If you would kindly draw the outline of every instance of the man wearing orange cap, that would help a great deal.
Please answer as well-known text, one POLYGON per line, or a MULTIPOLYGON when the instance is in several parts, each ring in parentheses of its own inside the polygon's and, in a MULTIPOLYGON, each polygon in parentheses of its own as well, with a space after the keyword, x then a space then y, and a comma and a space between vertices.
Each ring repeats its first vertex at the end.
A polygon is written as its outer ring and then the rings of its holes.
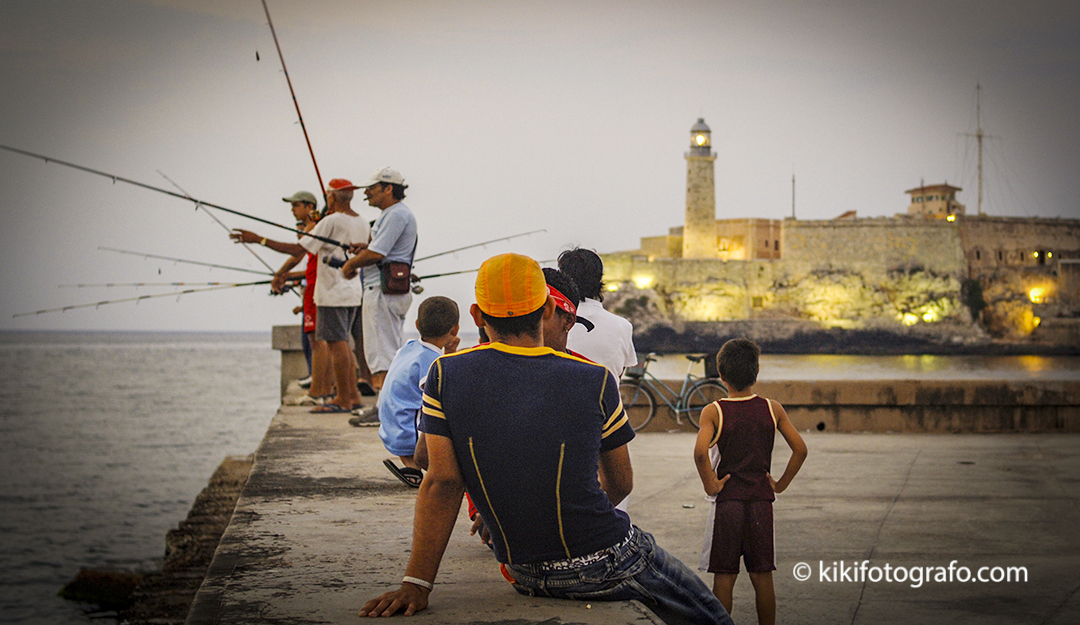
POLYGON ((360 281, 344 279, 340 271, 330 268, 328 260, 344 261, 344 249, 316 238, 320 237, 348 244, 366 242, 369 236, 368 223, 350 207, 356 185, 345 179, 333 179, 329 183, 326 195, 329 214, 317 223, 308 236, 301 237, 299 243, 306 251, 316 255, 319 261, 318 272, 314 296, 317 309, 316 339, 328 342, 336 393, 332 399, 311 411, 319 413, 347 413, 361 406, 357 383, 357 362, 347 342, 351 334, 359 349, 363 342, 360 313, 363 295, 360 281))
POLYGON ((425 433, 429 464, 417 497, 412 551, 401 587, 367 602, 359 616, 389 616, 402 609, 407 616, 425 608, 466 489, 488 525, 495 554, 515 589, 524 595, 563 598, 587 597, 591 600, 640 600, 668 623, 731 624, 730 617, 708 587, 690 569, 655 545, 651 536, 632 525, 614 506, 631 491, 633 478, 627 444, 633 437, 613 375, 603 366, 542 346, 542 325, 553 318, 555 306, 538 263, 527 257, 508 253, 488 259, 477 272, 476 303, 469 308, 475 324, 486 331, 492 342, 436 359, 427 376, 420 429, 425 433))

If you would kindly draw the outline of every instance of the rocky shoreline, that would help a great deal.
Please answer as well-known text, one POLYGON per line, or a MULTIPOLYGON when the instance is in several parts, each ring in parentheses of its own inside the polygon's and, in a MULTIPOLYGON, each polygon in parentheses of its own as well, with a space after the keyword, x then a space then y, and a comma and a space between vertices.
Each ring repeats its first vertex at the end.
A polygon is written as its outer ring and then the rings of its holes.
POLYGON ((254 456, 231 456, 224 459, 195 500, 185 520, 167 533, 164 560, 160 570, 146 573, 126 573, 111 571, 81 570, 76 578, 60 592, 62 597, 95 605, 114 613, 117 620, 126 625, 181 625, 185 623, 196 593, 202 583, 222 535, 231 520, 238 498, 250 474, 254 456))

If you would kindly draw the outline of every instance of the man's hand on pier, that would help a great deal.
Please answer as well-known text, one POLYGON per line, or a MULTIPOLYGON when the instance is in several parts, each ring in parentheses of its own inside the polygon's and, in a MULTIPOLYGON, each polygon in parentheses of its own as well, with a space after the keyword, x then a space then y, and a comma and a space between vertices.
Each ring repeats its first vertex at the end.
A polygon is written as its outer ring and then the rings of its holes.
POLYGON ((393 615, 404 607, 403 616, 410 616, 426 608, 428 604, 429 590, 410 583, 403 583, 398 590, 385 593, 367 602, 357 615, 361 617, 388 617, 393 615))

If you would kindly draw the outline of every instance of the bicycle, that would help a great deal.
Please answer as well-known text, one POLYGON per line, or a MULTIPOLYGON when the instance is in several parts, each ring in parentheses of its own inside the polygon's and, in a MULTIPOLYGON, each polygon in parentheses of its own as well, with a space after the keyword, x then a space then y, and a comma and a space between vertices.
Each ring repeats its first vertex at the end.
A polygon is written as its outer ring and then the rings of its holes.
POLYGON ((638 431, 647 426, 656 414, 658 396, 671 411, 676 424, 682 424, 681 415, 685 413, 694 429, 698 429, 701 410, 708 404, 728 396, 728 390, 718 377, 706 376, 702 378, 691 373, 693 365, 706 359, 708 355, 686 355, 690 362, 681 389, 677 392, 647 370, 649 363, 656 361, 656 354, 651 353, 644 357, 643 363, 627 369, 619 386, 623 406, 627 413, 633 430, 638 431), (668 396, 675 398, 674 402, 668 400, 668 396))

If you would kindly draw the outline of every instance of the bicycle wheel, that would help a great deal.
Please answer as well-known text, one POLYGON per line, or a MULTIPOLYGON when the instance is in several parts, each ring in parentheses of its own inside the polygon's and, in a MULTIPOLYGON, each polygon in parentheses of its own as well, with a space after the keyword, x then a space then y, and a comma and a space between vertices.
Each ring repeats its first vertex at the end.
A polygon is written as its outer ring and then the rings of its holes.
POLYGON ((639 381, 634 380, 620 382, 619 388, 622 404, 627 414, 632 430, 637 431, 645 427, 652 419, 656 411, 656 400, 651 391, 639 381))
POLYGON ((704 407, 713 402, 728 396, 728 390, 720 381, 713 379, 705 379, 694 384, 683 399, 682 410, 687 413, 688 419, 695 429, 699 428, 700 413, 704 407))

